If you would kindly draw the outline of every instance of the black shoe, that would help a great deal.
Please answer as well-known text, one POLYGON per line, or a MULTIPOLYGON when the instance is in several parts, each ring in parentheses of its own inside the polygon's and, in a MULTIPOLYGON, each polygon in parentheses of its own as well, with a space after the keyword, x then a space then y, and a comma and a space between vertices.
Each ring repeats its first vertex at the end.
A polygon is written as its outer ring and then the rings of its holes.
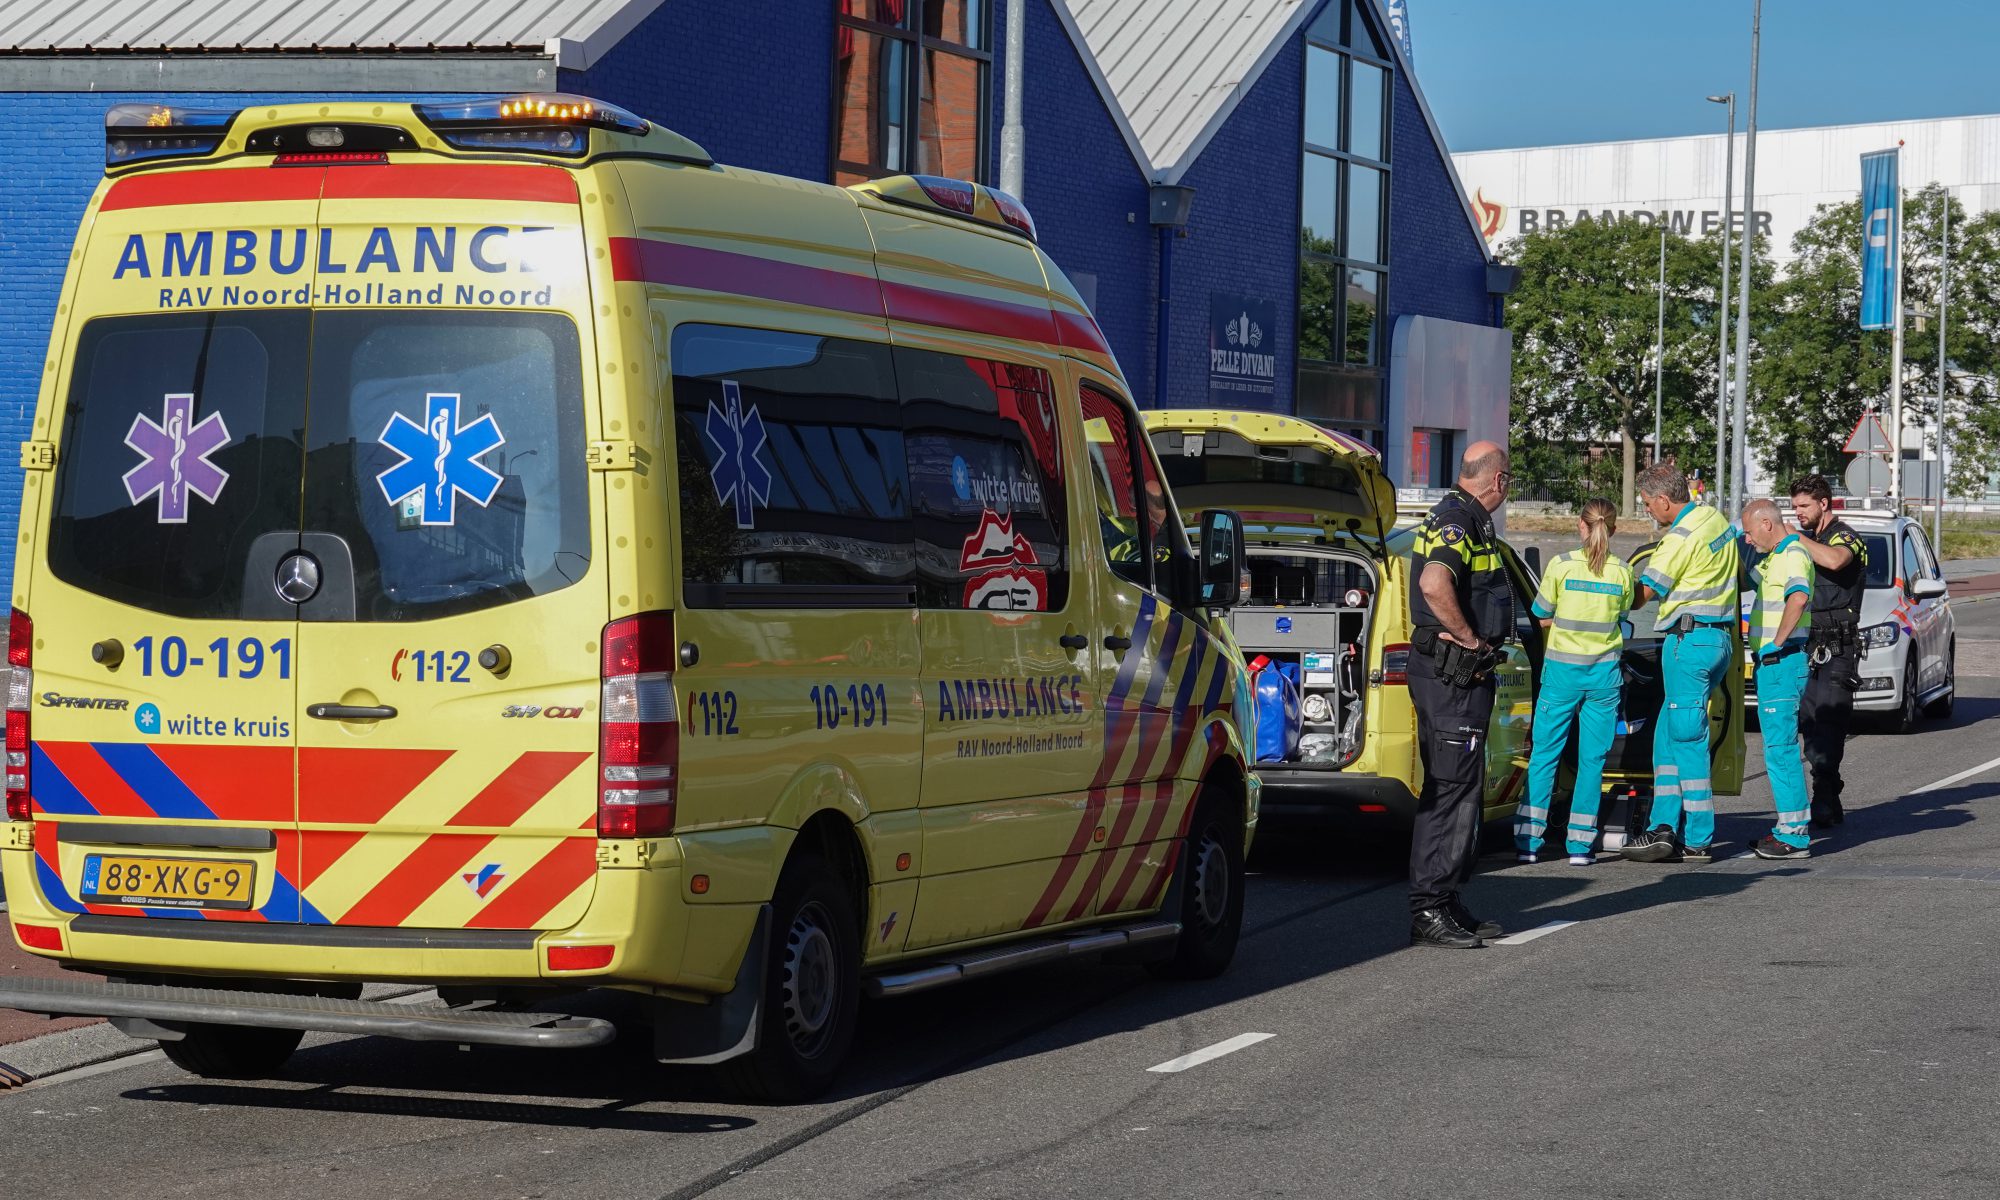
POLYGON ((1799 847, 1780 841, 1774 836, 1766 836, 1753 848, 1756 856, 1763 859, 1778 860, 1804 859, 1810 857, 1810 847, 1799 847))
POLYGON ((1815 800, 1811 803, 1811 826, 1821 828, 1827 828, 1844 823, 1844 808, 1838 799, 1815 800))
POLYGON ((1700 847, 1682 847, 1677 857, 1679 861, 1693 863, 1708 863, 1712 861, 1712 852, 1710 846, 1700 847))
POLYGON ((1665 861, 1677 855, 1678 847, 1675 832, 1670 826, 1660 825, 1627 839, 1620 852, 1623 858, 1632 861, 1655 863, 1665 861))
POLYGON ((1454 897, 1448 906, 1451 916, 1463 928, 1470 931, 1480 939, 1491 939, 1503 936, 1505 931, 1497 922, 1479 919, 1469 912, 1463 902, 1454 897))
POLYGON ((1413 914, 1411 929, 1411 945, 1461 949, 1480 948, 1483 944, 1478 936, 1461 926, 1446 907, 1429 909, 1413 914))

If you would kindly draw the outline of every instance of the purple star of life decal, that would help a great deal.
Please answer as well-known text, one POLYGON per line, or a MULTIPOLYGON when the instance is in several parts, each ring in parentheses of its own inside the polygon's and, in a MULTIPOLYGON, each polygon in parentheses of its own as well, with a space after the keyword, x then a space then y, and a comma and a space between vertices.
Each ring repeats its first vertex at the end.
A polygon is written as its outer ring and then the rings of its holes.
POLYGON ((162 421, 157 423, 143 413, 136 416, 124 442, 144 459, 121 478, 133 506, 158 493, 157 522, 178 524, 187 522, 190 492, 214 505, 230 475, 208 458, 231 441, 222 414, 213 412, 190 426, 194 401, 193 394, 166 394, 162 421))

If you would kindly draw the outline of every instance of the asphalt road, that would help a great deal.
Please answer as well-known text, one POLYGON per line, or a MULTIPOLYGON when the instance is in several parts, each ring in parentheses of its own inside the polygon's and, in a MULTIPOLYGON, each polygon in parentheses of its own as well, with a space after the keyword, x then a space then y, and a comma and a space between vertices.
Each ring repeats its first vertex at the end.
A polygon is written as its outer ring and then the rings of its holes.
MULTIPOLYGON (((285 1080, 238 1084, 192 1080, 150 1053, 0 1093, 0 1194, 12 1196, 513 1197, 1184 1196, 1807 1196, 1990 1197, 2000 1191, 2000 1013, 2000 818, 2000 601, 1959 607, 1963 689, 1955 717, 1905 737, 1863 732, 1849 745, 1849 821, 1796 865, 1720 857, 1712 866, 1518 865, 1496 853, 1468 895, 1476 909, 1538 938, 1466 953, 1407 949, 1398 848, 1329 837, 1309 826, 1268 825, 1255 860, 1245 942, 1233 972, 1207 985, 1162 986, 1133 968, 1079 965, 873 1006, 846 1088, 820 1105, 761 1110, 727 1104, 699 1073, 648 1066, 640 1046, 570 1056, 325 1038, 299 1054, 285 1080), (1175 1073, 1147 1069, 1251 1033, 1271 1036, 1175 1073)), ((1724 801, 1719 835, 1738 853, 1769 827, 1769 797, 1759 770, 1744 797, 1724 801)))

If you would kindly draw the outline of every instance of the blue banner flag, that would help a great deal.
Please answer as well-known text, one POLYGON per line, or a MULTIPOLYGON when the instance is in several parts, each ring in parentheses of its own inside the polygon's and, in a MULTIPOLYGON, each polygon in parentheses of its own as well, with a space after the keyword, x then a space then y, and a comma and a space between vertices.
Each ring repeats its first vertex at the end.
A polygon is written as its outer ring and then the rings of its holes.
POLYGON ((1862 155, 1862 239, 1860 265, 1862 288, 1860 327, 1867 331, 1893 328, 1896 316, 1895 282, 1899 249, 1900 197, 1898 182, 1899 149, 1862 155))
POLYGON ((1386 10, 1392 34, 1399 43, 1406 58, 1413 60, 1413 56, 1407 0, 1386 0, 1386 10))

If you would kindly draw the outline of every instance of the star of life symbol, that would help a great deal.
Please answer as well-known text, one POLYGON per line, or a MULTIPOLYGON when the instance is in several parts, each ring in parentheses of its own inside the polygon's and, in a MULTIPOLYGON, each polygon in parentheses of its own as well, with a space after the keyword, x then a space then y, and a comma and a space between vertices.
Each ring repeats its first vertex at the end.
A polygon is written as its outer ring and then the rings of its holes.
POLYGON ((719 503, 733 507, 738 529, 754 528, 756 505, 768 505, 774 475, 762 458, 768 437, 756 404, 743 409, 739 385, 734 380, 722 380, 723 404, 710 400, 704 431, 716 454, 710 471, 719 503))
POLYGON ((121 477, 133 506, 158 493, 158 523, 186 523, 190 491, 214 505, 230 475, 209 460, 209 456, 231 442, 222 414, 213 412, 192 425, 193 394, 165 394, 162 422, 157 423, 144 414, 136 415, 124 443, 140 454, 144 460, 121 477))
POLYGON ((392 507, 414 496, 420 497, 421 523, 426 526, 454 525, 456 497, 462 495, 482 508, 488 505, 502 483, 501 475, 477 460, 506 443, 491 412, 466 426, 459 423, 460 393, 427 393, 423 426, 398 412, 386 425, 378 441, 401 456, 402 461, 378 474, 378 482, 392 507))

